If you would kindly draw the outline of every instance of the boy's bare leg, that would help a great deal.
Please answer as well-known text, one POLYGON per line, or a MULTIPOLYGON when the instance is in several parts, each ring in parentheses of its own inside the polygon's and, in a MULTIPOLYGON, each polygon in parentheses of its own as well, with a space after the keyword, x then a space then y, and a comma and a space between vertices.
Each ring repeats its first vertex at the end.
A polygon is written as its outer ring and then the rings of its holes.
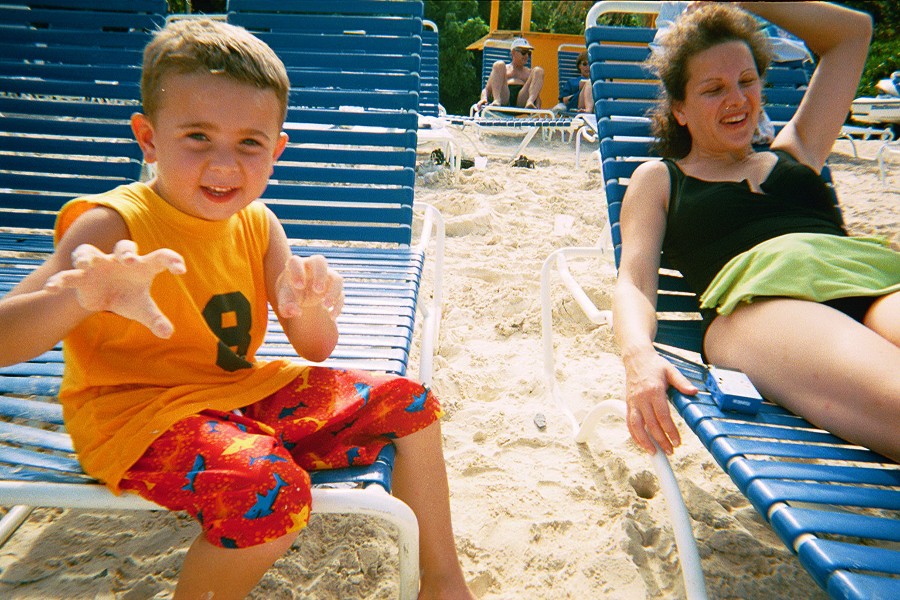
POLYGON ((201 534, 190 547, 184 561, 174 596, 174 600, 222 600, 233 599, 237 600, 245 598, 257 584, 264 574, 291 546, 299 532, 291 532, 271 542, 243 549, 229 549, 218 547, 212 544, 201 534))
POLYGON ((417 518, 419 523, 421 581, 419 599, 450 599, 471 600, 475 598, 468 588, 460 566, 451 524, 448 483, 442 448, 442 439, 439 421, 409 436, 393 440, 398 450, 393 480, 394 494, 410 506, 417 518))

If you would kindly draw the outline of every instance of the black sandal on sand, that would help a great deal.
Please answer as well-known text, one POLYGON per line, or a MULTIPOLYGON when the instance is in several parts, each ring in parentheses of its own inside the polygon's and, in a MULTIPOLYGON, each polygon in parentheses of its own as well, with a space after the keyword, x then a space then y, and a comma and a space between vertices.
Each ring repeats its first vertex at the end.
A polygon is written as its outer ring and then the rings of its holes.
POLYGON ((517 167, 528 168, 534 169, 534 160, 528 159, 525 155, 521 155, 514 161, 513 166, 517 167))

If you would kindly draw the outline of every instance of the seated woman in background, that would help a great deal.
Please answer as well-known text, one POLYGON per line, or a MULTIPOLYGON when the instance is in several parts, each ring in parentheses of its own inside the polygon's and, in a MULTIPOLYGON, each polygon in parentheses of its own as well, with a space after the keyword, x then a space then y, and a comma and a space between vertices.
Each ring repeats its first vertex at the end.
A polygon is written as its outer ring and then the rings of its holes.
POLYGON ((581 76, 568 79, 564 84, 562 94, 559 98, 560 103, 564 106, 564 110, 571 112, 581 112, 592 113, 594 109, 594 104, 590 79, 590 72, 587 51, 582 51, 577 58, 576 64, 581 76))
POLYGON ((755 151, 751 143, 762 106, 762 78, 770 59, 770 50, 754 16, 732 6, 712 3, 690 8, 674 25, 650 60, 665 89, 653 121, 662 160, 646 162, 635 171, 624 199, 621 216, 622 254, 614 301, 614 324, 625 367, 629 430, 635 442, 652 454, 655 442, 668 454, 681 442, 665 396, 669 385, 688 395, 697 391, 654 347, 660 250, 701 298, 704 358, 712 364, 745 371, 762 395, 840 437, 900 461, 900 254, 878 239, 849 237, 820 173, 854 99, 873 29, 869 15, 824 2, 781 3, 749 2, 740 6, 801 38, 820 60, 799 109, 766 151, 755 151))

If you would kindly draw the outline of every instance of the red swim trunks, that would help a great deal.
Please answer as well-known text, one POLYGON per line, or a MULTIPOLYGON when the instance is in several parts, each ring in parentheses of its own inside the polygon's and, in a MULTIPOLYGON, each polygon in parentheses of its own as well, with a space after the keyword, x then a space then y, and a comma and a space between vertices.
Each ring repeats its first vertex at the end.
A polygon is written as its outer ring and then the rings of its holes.
POLYGON ((405 378, 312 366, 286 387, 243 410, 243 416, 211 409, 181 420, 156 440, 125 475, 119 485, 169 509, 188 512, 201 523, 207 540, 220 547, 241 548, 262 544, 303 528, 308 521, 311 499, 308 471, 370 464, 391 440, 409 435, 435 422, 442 415, 439 403, 425 386, 405 378))

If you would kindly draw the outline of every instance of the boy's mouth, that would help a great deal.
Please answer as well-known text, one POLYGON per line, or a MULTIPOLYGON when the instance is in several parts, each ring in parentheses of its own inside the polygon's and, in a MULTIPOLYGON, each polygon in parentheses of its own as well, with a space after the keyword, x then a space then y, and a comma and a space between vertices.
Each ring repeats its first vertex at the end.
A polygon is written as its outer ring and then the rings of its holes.
POLYGON ((226 202, 232 199, 238 188, 221 186, 212 186, 208 185, 201 187, 205 195, 211 200, 215 202, 226 202))

